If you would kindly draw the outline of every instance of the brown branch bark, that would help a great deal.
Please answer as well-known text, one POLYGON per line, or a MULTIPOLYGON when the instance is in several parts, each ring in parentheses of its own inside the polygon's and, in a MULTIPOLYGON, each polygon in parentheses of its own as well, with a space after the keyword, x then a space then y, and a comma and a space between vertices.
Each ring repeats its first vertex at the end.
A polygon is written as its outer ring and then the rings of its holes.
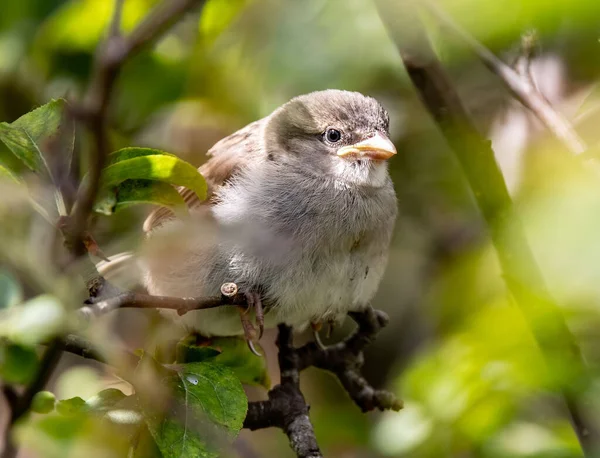
POLYGON ((247 304, 244 294, 236 294, 232 296, 223 295, 214 297, 198 298, 192 297, 188 298, 164 296, 155 296, 132 292, 125 292, 116 296, 100 300, 87 305, 78 310, 80 317, 86 319, 105 314, 120 308, 143 308, 176 310, 180 316, 192 310, 197 310, 213 308, 230 305, 237 306, 247 304))
POLYGON ((289 437, 292 448, 299 457, 321 457, 308 415, 309 409, 299 388, 299 372, 309 367, 314 366, 331 372, 336 375, 351 398, 364 412, 377 408, 381 410, 389 409, 400 410, 403 404, 391 393, 373 388, 364 378, 360 372, 364 360, 363 351, 374 339, 377 334, 388 322, 387 314, 369 308, 363 312, 350 314, 358 325, 357 330, 344 341, 324 349, 313 342, 298 348, 292 346, 291 328, 280 324, 278 342, 281 383, 268 392, 268 400, 250 403, 244 427, 253 430, 271 427, 281 428, 289 437))
MULTIPOLYGON (((399 52, 408 74, 424 104, 436 122, 458 160, 469 183, 479 208, 487 224, 508 289, 525 317, 545 357, 550 360, 571 361, 573 369, 573 377, 585 387, 589 386, 589 375, 580 350, 564 319, 560 310, 549 294, 542 275, 527 241, 522 224, 514 208, 501 173, 495 161, 490 142, 479 133, 462 103, 432 48, 424 28, 416 12, 419 3, 412 0, 393 1, 389 0, 376 0, 380 16, 399 52)), ((562 391, 574 428, 586 456, 593 456, 597 448, 597 436, 587 423, 579 398, 581 386, 564 386, 562 391)))
POLYGON ((253 430, 271 427, 281 428, 289 438, 291 448, 299 458, 318 458, 322 457, 308 414, 309 408, 300 390, 299 381, 299 362, 297 352, 292 343, 292 329, 285 325, 279 325, 279 332, 277 343, 279 350, 279 362, 281 378, 280 384, 268 392, 268 400, 249 403, 247 416, 244 423, 244 427, 253 430))

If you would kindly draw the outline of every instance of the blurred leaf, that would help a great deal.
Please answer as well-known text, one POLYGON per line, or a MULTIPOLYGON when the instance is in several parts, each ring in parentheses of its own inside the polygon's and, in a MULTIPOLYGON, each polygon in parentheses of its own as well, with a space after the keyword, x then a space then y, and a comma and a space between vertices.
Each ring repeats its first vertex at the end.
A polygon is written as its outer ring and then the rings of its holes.
MULTIPOLYGON (((270 388, 270 380, 268 375, 266 359, 257 357, 250 352, 244 339, 237 337, 215 337, 211 338, 207 345, 203 345, 199 346, 195 344, 195 337, 191 336, 190 338, 180 341, 177 346, 177 362, 186 363, 208 361, 212 361, 232 369, 242 384, 262 386, 266 388, 270 388)), ((260 353, 260 346, 257 347, 260 353)))
POLYGON ((113 189, 102 198, 97 201, 94 207, 95 212, 109 215, 125 207, 136 204, 154 204, 169 207, 174 207, 182 210, 186 209, 185 202, 182 197, 173 186, 167 183, 148 180, 135 179, 137 180, 127 180, 122 183, 115 189, 113 189))
MULTIPOLYGON (((73 51, 91 51, 95 49, 98 43, 103 37, 112 15, 114 2, 102 0, 73 0, 67 2, 50 17, 42 26, 37 37, 37 44, 45 48, 56 48, 73 51)), ((122 27, 124 31, 130 31, 157 1, 151 0, 129 0, 124 3, 122 14, 122 27)))
POLYGON ((58 334, 64 327, 66 323, 66 314, 62 305, 55 297, 48 295, 41 295, 20 305, 9 308, 0 312, 0 336, 6 337, 14 342, 26 345, 32 345, 48 340, 58 334))
POLYGON ((215 363, 202 362, 179 365, 177 373, 169 379, 174 384, 174 394, 179 401, 183 412, 175 409, 176 418, 157 419, 156 417, 148 419, 149 428, 164 458, 177 457, 218 457, 219 453, 215 451, 214 442, 222 435, 232 441, 240 430, 247 411, 247 398, 238 379, 230 369, 215 363))
POLYGON ((126 456, 130 446, 131 437, 123 433, 123 429, 119 426, 106 421, 99 417, 87 413, 79 412, 72 415, 62 415, 56 412, 41 416, 28 416, 15 427, 14 435, 16 442, 26 450, 34 451, 36 456, 47 458, 81 457, 92 458, 117 458, 126 456))
MULTIPOLYGON (((265 357, 258 357, 250 352, 244 339, 237 337, 212 338, 212 346, 222 352, 215 358, 215 362, 231 368, 243 384, 262 386, 269 389, 271 384, 267 369, 267 362, 265 357)), ((258 346, 258 351, 264 354, 259 345, 258 346)))
POLYGON ((177 158, 177 156, 173 154, 166 152, 150 148, 126 147, 113 152, 108 156, 107 165, 108 166, 115 164, 119 162, 134 158, 150 156, 157 155, 167 156, 177 158))
POLYGON ((7 342, 0 345, 0 378, 7 383, 26 384, 30 382, 38 371, 38 359, 37 354, 33 348, 7 342))
POLYGON ((56 140, 52 137, 60 133, 62 135, 68 135, 68 140, 65 144, 67 151, 61 151, 61 159, 69 164, 73 149, 74 131, 71 125, 69 133, 59 132, 63 118, 66 103, 62 98, 50 102, 22 116, 11 124, 5 123, 0 123, 0 139, 31 171, 40 172, 43 166, 48 169, 44 154, 48 142, 56 140))
POLYGON ((222 352, 211 345, 195 345, 195 336, 190 336, 189 338, 183 339, 177 343, 176 352, 176 359, 177 363, 191 363, 207 361, 219 355, 222 352))
POLYGON ((109 158, 109 164, 103 172, 103 189, 114 190, 114 200, 109 196, 99 203, 98 209, 104 212, 110 212, 112 208, 128 205, 139 202, 149 202, 172 206, 180 204, 182 199, 173 188, 167 188, 168 185, 175 185, 184 186, 195 192, 202 201, 206 196, 206 183, 203 177, 195 167, 171 154, 148 148, 125 148, 111 154, 109 158), (150 181, 155 181, 162 184, 150 185, 150 181))
POLYGON ((200 21, 200 32, 206 40, 208 44, 212 43, 232 22, 237 16, 246 4, 248 0, 210 0, 205 3, 202 11, 202 15, 200 21))
POLYGON ((83 399, 79 397, 75 397, 69 399, 61 400, 56 403, 56 410, 59 414, 64 415, 73 415, 89 410, 89 407, 83 399))
POLYGON ((0 178, 5 178, 9 179, 18 184, 21 183, 20 179, 9 169, 1 165, 0 166, 0 178))
POLYGON ((92 397, 86 401, 86 405, 92 410, 97 411, 106 411, 110 409, 120 402, 126 399, 127 397, 123 392, 117 389, 113 388, 109 388, 99 392, 98 394, 92 397))
POLYGON ((46 414, 52 412, 54 409, 56 401, 54 394, 48 391, 40 391, 34 395, 31 406, 31 411, 42 414, 46 414))
POLYGON ((6 271, 0 271, 0 309, 11 307, 23 301, 23 292, 21 287, 13 275, 6 271))

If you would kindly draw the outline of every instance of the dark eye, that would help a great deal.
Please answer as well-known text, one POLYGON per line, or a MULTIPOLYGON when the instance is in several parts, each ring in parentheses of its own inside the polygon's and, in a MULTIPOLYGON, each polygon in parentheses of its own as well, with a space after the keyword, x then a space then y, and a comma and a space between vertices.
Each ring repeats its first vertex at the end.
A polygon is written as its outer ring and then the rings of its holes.
POLYGON ((328 142, 335 143, 341 140, 341 133, 339 130, 333 129, 328 129, 325 133, 325 137, 328 142))

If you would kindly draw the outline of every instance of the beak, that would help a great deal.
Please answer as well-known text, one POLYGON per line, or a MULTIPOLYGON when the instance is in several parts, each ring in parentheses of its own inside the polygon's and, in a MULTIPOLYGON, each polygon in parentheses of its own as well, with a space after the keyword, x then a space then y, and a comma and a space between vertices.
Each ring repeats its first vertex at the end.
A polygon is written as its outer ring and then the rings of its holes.
POLYGON ((352 145, 340 148, 337 152, 338 157, 363 157, 375 160, 387 160, 397 153, 396 149, 392 142, 386 137, 380 133, 376 133, 374 136, 368 139, 352 145))

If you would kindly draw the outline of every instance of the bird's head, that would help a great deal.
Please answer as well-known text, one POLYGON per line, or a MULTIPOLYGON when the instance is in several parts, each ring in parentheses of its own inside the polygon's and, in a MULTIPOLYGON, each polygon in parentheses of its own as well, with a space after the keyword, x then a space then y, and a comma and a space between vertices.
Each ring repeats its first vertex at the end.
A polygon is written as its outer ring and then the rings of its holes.
POLYGON ((389 137, 389 117, 385 109, 374 99, 355 92, 335 90, 326 90, 296 97, 275 111, 270 117, 265 129, 265 145, 272 159, 286 161, 305 168, 310 173, 325 175, 343 183, 377 187, 383 186, 387 179, 387 159, 396 154, 396 150, 389 137))

